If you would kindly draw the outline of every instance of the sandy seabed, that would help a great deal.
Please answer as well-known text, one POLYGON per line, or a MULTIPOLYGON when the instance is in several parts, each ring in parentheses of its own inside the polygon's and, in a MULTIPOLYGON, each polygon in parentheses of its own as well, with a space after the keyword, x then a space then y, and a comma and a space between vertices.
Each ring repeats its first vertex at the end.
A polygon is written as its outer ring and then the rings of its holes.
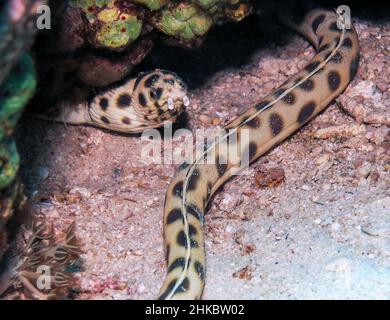
MULTIPOLYGON (((293 136, 254 163, 244 175, 233 178, 215 195, 206 216, 205 231, 207 259, 207 279, 203 299, 390 299, 390 86, 390 22, 368 20, 358 17, 355 24, 360 38, 362 57, 358 74, 345 92, 320 115, 293 136), (261 183, 265 178, 271 181, 268 185, 261 183)), ((83 245, 82 265, 75 297, 79 299, 153 299, 157 295, 166 271, 162 235, 162 215, 165 192, 177 165, 141 165, 140 155, 143 144, 139 135, 121 135, 91 127, 68 126, 25 118, 20 125, 24 128, 18 142, 23 161, 22 175, 36 211, 44 213, 60 230, 74 220, 77 226, 77 234, 83 245)), ((213 33, 201 49, 191 52, 177 49, 157 48, 140 68, 162 67, 178 72, 189 84, 191 104, 178 126, 192 129, 207 128, 226 123, 302 68, 315 52, 307 42, 292 32, 276 39, 256 29, 249 32, 252 21, 245 25, 226 28, 233 34, 219 35, 221 28, 213 33)))

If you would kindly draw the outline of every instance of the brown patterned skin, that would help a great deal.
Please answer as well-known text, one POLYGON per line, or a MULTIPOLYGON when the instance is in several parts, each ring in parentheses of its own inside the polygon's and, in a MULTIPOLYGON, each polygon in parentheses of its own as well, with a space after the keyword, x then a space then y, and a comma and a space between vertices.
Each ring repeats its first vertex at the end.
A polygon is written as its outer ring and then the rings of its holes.
POLYGON ((172 72, 164 70, 157 70, 143 73, 136 77, 126 81, 123 85, 116 85, 92 97, 87 101, 75 106, 62 106, 60 115, 50 119, 55 121, 78 125, 83 124, 88 124, 119 132, 130 133, 141 132, 147 129, 161 127, 167 122, 174 122, 179 115, 189 103, 187 95, 187 86, 177 75, 172 72))
POLYGON ((249 141, 244 150, 248 152, 251 163, 290 135, 320 112, 345 89, 356 73, 359 61, 359 44, 355 29, 338 28, 336 22, 338 17, 335 12, 318 9, 310 12, 300 26, 291 26, 306 37, 316 47, 317 53, 304 69, 228 124, 224 129, 232 129, 206 150, 204 155, 190 164, 182 164, 167 191, 164 212, 164 233, 168 271, 167 275, 159 295, 159 299, 200 299, 202 294, 205 282, 205 261, 204 242, 202 229, 203 217, 207 203, 220 186, 232 176, 231 169, 239 166, 219 153, 220 146, 227 143, 228 138, 233 132, 237 134, 237 141, 239 145, 243 128, 249 130, 249 141), (202 164, 198 162, 205 154, 215 160, 214 164, 202 164))

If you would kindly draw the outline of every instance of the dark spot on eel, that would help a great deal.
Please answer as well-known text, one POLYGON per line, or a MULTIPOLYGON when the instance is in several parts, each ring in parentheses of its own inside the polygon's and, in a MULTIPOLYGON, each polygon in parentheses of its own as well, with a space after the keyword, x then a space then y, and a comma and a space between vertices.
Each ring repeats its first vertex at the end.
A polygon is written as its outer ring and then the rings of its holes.
POLYGON ((295 103, 296 99, 295 95, 291 92, 287 94, 281 99, 286 103, 291 105, 295 103))
POLYGON ((179 165, 178 170, 180 171, 185 169, 189 167, 189 164, 187 162, 183 162, 183 163, 179 165))
POLYGON ((313 20, 312 24, 312 28, 314 32, 315 34, 319 26, 325 19, 325 15, 323 14, 322 14, 318 16, 313 20))
POLYGON ((107 98, 101 98, 99 104, 102 110, 105 111, 107 110, 109 103, 107 98))
POLYGON ((309 72, 311 72, 315 70, 320 64, 322 62, 316 61, 309 63, 304 69, 309 72))
POLYGON ((159 100, 161 97, 163 93, 163 88, 160 87, 156 89, 156 100, 159 100))
POLYGON ((185 266, 185 259, 181 257, 182 258, 179 258, 174 261, 169 265, 168 269, 168 273, 176 269, 177 268, 182 268, 182 270, 185 266))
POLYGON ((168 285, 167 288, 158 298, 158 300, 165 300, 171 292, 175 286, 177 281, 177 279, 172 280, 168 285))
POLYGON ((189 288, 190 283, 188 278, 186 277, 178 287, 175 292, 175 294, 177 293, 186 292, 189 288))
POLYGON ((249 144, 248 151, 249 155, 249 159, 250 161, 253 160, 254 156, 255 156, 257 151, 257 147, 256 143, 252 142, 249 144))
POLYGON ((348 37, 344 39, 343 42, 342 46, 346 48, 352 48, 353 44, 350 38, 348 38, 348 37))
POLYGON ((117 101, 118 107, 122 108, 129 107, 132 101, 132 97, 129 94, 125 93, 120 95, 117 101))
POLYGON ((204 267, 203 266, 199 261, 195 261, 194 263, 194 267, 196 272, 201 280, 202 281, 204 281, 205 275, 204 267))
POLYGON ((175 196, 180 197, 182 197, 183 189, 183 183, 184 182, 180 181, 176 183, 172 190, 172 194, 175 196))
POLYGON ((329 44, 325 44, 323 45, 319 48, 318 52, 321 52, 328 49, 330 46, 329 44))
POLYGON ((166 247, 165 256, 167 262, 169 259, 170 249, 170 245, 167 245, 166 247))
POLYGON ((103 116, 101 116, 101 121, 106 124, 109 124, 110 122, 107 117, 103 116))
POLYGON ((264 101, 260 102, 255 105, 255 109, 259 111, 265 108, 270 102, 268 101, 264 101))
POLYGON ((311 26, 313 29, 314 33, 316 33, 319 25, 324 22, 325 18, 325 15, 324 14, 320 14, 319 16, 314 19, 311 25, 311 26))
POLYGON ((275 94, 276 97, 278 97, 283 94, 285 90, 281 88, 280 88, 276 90, 274 94, 275 94))
POLYGON ((216 158, 216 168, 218 173, 220 177, 223 176, 226 171, 227 167, 226 159, 222 158, 221 159, 218 155, 216 158))
POLYGON ((142 92, 140 93, 139 94, 139 102, 141 105, 141 106, 145 107, 147 106, 147 102, 144 94, 142 92))
POLYGON ((171 224, 178 220, 183 219, 183 215, 180 209, 176 208, 175 208, 168 213, 166 222, 168 223, 166 224, 171 224))
POLYGON ((154 83, 158 81, 160 77, 160 75, 156 74, 154 74, 149 77, 149 78, 145 80, 144 85, 147 89, 148 88, 152 87, 154 83))
MULTIPOLYGON (((182 246, 183 247, 188 248, 188 245, 186 236, 184 231, 183 230, 179 232, 176 239, 178 245, 182 246)), ((195 248, 198 247, 198 242, 192 239, 191 240, 191 236, 196 234, 197 233, 195 227, 194 227, 191 225, 189 225, 189 236, 191 244, 191 247, 195 248)))
POLYGON ((330 60, 331 62, 336 63, 338 64, 342 62, 343 58, 342 54, 338 51, 337 51, 330 60))
POLYGON ((314 102, 310 102, 303 106, 298 116, 298 119, 297 119, 300 124, 302 124, 304 123, 310 118, 314 111, 316 106, 314 102))
POLYGON ((138 77, 137 77, 135 81, 133 90, 135 90, 138 86, 139 84, 146 75, 147 77, 147 74, 145 73, 140 74, 138 77))
POLYGON ((259 128, 260 126, 260 119, 257 117, 254 118, 246 122, 246 125, 250 127, 251 128, 259 128))
POLYGON ((279 134, 282 131, 283 127, 284 124, 282 119, 278 114, 274 113, 272 113, 269 119, 269 121, 272 133, 275 136, 279 134))
POLYGON ((336 91, 340 85, 341 80, 340 77, 339 73, 336 71, 330 71, 328 74, 328 84, 331 91, 336 91))
POLYGON ((303 82, 303 83, 298 86, 305 91, 310 91, 314 89, 314 84, 313 80, 309 79, 307 79, 307 80, 303 82))
POLYGON ((130 119, 128 117, 124 117, 123 119, 122 117, 122 123, 126 125, 130 125, 131 123, 130 119))
POLYGON ((200 174, 198 170, 196 169, 195 169, 192 174, 189 178, 189 180, 187 184, 187 190, 189 190, 190 191, 195 189, 198 183, 200 174))

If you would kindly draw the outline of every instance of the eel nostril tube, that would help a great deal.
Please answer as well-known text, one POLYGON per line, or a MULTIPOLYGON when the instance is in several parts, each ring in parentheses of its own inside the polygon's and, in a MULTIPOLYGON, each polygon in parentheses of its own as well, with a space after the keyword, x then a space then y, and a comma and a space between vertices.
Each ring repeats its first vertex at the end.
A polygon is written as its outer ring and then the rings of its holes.
POLYGON ((188 107, 190 105, 190 101, 188 97, 189 96, 184 96, 183 99, 183 103, 185 107, 188 107))

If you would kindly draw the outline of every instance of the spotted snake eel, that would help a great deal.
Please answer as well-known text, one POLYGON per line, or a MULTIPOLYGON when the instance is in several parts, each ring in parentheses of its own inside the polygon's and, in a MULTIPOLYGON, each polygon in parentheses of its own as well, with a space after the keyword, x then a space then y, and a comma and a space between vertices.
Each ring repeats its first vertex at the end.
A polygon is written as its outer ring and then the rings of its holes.
MULTIPOLYGON (((225 134, 205 150, 203 155, 192 162, 180 165, 174 178, 168 187, 164 207, 164 232, 167 266, 167 275, 159 295, 159 299, 200 299, 205 285, 205 259, 204 240, 202 228, 204 215, 207 204, 213 195, 232 175, 232 169, 239 167, 240 163, 225 157, 219 152, 221 145, 229 143, 230 136, 234 133, 237 137, 236 144, 240 144, 241 134, 245 128, 249 133, 249 140, 238 156, 246 152, 251 163, 293 133, 329 105, 347 86, 357 72, 359 61, 359 46, 357 34, 353 26, 347 27, 345 21, 335 12, 322 9, 316 9, 309 12, 301 24, 287 23, 310 41, 316 50, 316 54, 303 69, 261 100, 251 106, 247 110, 225 126, 225 134), (213 164, 201 163, 200 159, 207 155, 215 160, 213 164)), ((73 124, 90 124, 120 132, 139 132, 149 128, 161 127, 168 121, 173 121, 189 103, 186 93, 187 87, 176 74, 161 69, 138 76, 121 85, 94 96, 91 100, 71 110, 65 109, 57 120, 73 124)))

